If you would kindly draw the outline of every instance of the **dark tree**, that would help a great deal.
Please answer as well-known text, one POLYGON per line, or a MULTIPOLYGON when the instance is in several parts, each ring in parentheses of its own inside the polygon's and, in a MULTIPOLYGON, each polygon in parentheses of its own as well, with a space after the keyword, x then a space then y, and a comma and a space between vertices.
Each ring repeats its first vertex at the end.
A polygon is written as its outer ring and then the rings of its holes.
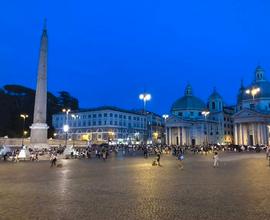
POLYGON ((72 109, 73 110, 77 110, 79 106, 78 101, 77 99, 71 96, 68 92, 64 91, 60 91, 59 93, 58 100, 59 105, 63 106, 63 107, 72 109))
MULTIPOLYGON (((29 116, 25 122, 25 130, 30 132, 29 128, 33 122, 33 116, 35 96, 35 90, 23 86, 17 85, 5 85, 0 91, 0 136, 21 137, 23 132, 23 119, 19 116, 22 114, 26 114, 29 116)), ((58 97, 49 92, 47 95, 48 99, 47 112, 47 122, 49 127, 49 137, 52 137, 54 131, 52 125, 52 115, 59 112, 64 108, 70 108, 74 110, 78 109, 78 100, 70 95, 68 92, 62 91, 58 97)))

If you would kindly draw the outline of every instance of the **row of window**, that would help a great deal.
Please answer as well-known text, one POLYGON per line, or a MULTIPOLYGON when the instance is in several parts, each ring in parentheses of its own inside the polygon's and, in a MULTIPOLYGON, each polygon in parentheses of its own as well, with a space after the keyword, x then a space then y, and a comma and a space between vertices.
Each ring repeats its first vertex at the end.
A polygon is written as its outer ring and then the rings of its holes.
POLYGON ((224 121, 232 122, 232 119, 229 117, 224 117, 224 121))
MULTIPOLYGON (((228 134, 229 135, 233 135, 233 132, 231 131, 224 131, 224 134, 227 135, 228 134)), ((213 132, 211 132, 208 134, 213 135, 213 132)), ((207 135, 207 133, 205 130, 204 134, 207 135)), ((220 133, 217 131, 216 134, 217 135, 220 133)))
MULTIPOLYGON (((87 114, 81 115, 82 116, 76 115, 75 120, 77 116, 77 118, 80 118, 84 119, 89 118, 100 118, 104 117, 105 118, 109 117, 114 118, 112 117, 116 118, 132 120, 132 119, 138 121, 146 121, 146 119, 142 117, 135 116, 131 117, 133 116, 128 116, 120 114, 106 113, 100 113, 96 114, 91 114, 85 115, 87 114)), ((56 116, 55 120, 57 121, 61 120, 65 120, 66 118, 66 116, 56 116)), ((68 116, 71 117, 73 116, 68 116)))
POLYGON ((233 125, 232 124, 228 124, 224 123, 224 128, 228 128, 233 129, 233 125))
POLYGON ((231 131, 226 132, 228 131, 224 131, 224 134, 227 135, 228 134, 229 135, 233 135, 233 132, 231 131))
MULTIPOLYGON (((68 124, 72 127, 78 127, 95 126, 107 125, 118 126, 122 126, 127 127, 125 126, 132 127, 141 128, 145 128, 145 125, 142 123, 128 123, 120 121, 121 122, 115 121, 92 121, 94 122, 88 121, 89 122, 83 121, 84 122, 78 121, 80 122, 71 122, 68 124)), ((62 123, 57 123, 59 124, 55 126, 59 128, 60 128, 64 125, 62 123)))

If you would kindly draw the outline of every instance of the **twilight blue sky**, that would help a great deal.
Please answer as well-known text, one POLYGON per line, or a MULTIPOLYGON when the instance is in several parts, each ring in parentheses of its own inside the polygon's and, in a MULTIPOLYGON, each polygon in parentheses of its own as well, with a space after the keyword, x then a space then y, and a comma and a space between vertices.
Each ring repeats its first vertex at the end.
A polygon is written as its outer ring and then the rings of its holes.
POLYGON ((270 79, 270 12, 270 2, 266 0, 190 0, 186 1, 176 0, 72 0, 48 0, 44 1, 32 0, 9 0, 0 2, 0 85, 9 84, 21 84, 35 88, 40 35, 42 30, 44 16, 47 20, 49 44, 48 89, 54 93, 61 90, 66 90, 79 99, 81 107, 92 107, 102 105, 113 105, 126 108, 137 108, 142 107, 142 103, 138 100, 138 94, 145 89, 151 93, 153 97, 152 101, 148 104, 149 109, 162 114, 168 112, 173 101, 181 96, 188 81, 192 84, 194 93, 205 101, 215 85, 227 104, 234 104, 241 79, 247 84, 251 82, 255 68, 259 62, 266 69, 266 74, 270 79))

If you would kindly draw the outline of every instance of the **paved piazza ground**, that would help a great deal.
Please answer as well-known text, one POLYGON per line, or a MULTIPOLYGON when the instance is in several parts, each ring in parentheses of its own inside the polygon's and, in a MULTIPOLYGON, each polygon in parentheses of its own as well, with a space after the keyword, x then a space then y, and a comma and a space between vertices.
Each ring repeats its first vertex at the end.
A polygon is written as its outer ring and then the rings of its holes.
POLYGON ((105 162, 94 159, 88 160, 62 160, 63 168, 50 168, 48 161, 32 162, 21 162, 17 164, 0 162, 0 219, 152 219, 243 219, 248 220, 261 219, 270 219, 270 170, 263 154, 250 154, 226 153, 221 156, 221 167, 217 169, 212 168, 212 161, 210 156, 194 155, 186 156, 185 167, 183 171, 178 168, 174 156, 162 155, 162 167, 151 167, 151 159, 144 159, 140 157, 135 157, 122 159, 112 158, 105 162))

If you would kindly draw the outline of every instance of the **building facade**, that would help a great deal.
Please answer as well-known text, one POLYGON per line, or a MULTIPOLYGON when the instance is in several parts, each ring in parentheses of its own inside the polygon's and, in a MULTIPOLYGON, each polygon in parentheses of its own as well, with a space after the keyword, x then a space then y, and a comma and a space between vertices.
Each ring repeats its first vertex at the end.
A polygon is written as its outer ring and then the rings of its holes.
POLYGON ((206 104, 199 98, 193 95, 192 87, 189 83, 185 90, 184 96, 180 98, 172 105, 170 117, 166 121, 166 141, 168 145, 194 145, 223 144, 232 143, 233 129, 232 116, 234 112, 234 107, 225 107, 222 98, 215 89, 209 98, 207 104, 206 104))
POLYGON ((64 139, 67 134, 69 139, 78 140, 87 140, 93 143, 111 143, 124 144, 131 143, 133 144, 146 143, 150 137, 152 142, 161 142, 159 131, 155 128, 156 124, 159 129, 165 128, 161 117, 154 113, 149 112, 145 113, 141 111, 130 110, 126 110, 115 107, 107 106, 103 107, 89 109, 76 111, 69 114, 61 113, 53 115, 53 125, 55 129, 57 138, 64 139), (68 123, 69 130, 66 134, 63 130, 63 126, 68 123))
POLYGON ((270 82, 266 79, 264 69, 258 65, 254 73, 254 78, 253 82, 249 85, 245 87, 242 81, 237 98, 237 111, 233 117, 234 121, 234 136, 235 144, 240 145, 269 145, 270 143, 269 137, 270 123, 270 82))

